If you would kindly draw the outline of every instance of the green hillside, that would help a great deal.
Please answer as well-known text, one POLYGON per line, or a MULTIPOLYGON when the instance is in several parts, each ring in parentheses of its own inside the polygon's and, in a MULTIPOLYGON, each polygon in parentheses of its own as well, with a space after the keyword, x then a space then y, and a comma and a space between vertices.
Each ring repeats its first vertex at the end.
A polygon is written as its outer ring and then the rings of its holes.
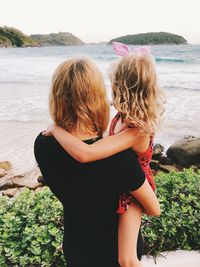
POLYGON ((41 46, 58 46, 77 45, 83 45, 84 43, 78 38, 71 33, 65 32, 58 32, 60 33, 43 34, 39 34, 31 35, 30 37, 34 40, 41 46))
POLYGON ((84 43, 78 38, 71 33, 65 32, 54 33, 48 34, 38 34, 32 35, 30 36, 26 35, 19 30, 12 27, 5 27, 7 26, 1 27, 0 25, 0 47, 20 47, 41 46, 57 46, 78 45, 83 45, 84 43))
POLYGON ((165 44, 188 44, 187 40, 181 36, 179 35, 169 33, 165 32, 152 32, 148 33, 143 33, 131 35, 128 35, 116 38, 111 40, 108 44, 110 44, 114 41, 121 42, 126 44, 135 45, 143 45, 152 44, 156 45, 165 44))
POLYGON ((36 42, 28 36, 24 34, 19 30, 12 27, 8 27, 4 26, 6 27, 0 27, 0 47, 24 47, 33 46, 37 45, 37 42, 36 42))

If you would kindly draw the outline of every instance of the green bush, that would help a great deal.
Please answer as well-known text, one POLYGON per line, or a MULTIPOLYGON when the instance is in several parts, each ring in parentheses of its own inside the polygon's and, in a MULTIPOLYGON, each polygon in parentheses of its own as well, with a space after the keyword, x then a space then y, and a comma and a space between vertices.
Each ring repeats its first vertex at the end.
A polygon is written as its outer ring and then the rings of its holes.
POLYGON ((62 250, 58 247, 61 245, 63 237, 63 211, 61 203, 53 195, 47 187, 43 191, 37 192, 35 195, 31 190, 27 189, 23 192, 14 200, 7 197, 0 197, 0 267, 8 266, 21 267, 25 266, 38 267, 54 266, 61 267, 65 266, 64 255, 63 257, 62 250))
POLYGON ((144 216, 143 220, 142 229, 143 234, 146 246, 145 250, 146 254, 156 255, 163 251, 167 251, 179 249, 188 250, 200 250, 200 174, 200 170, 196 173, 190 169, 182 172, 172 172, 168 174, 160 173, 155 179, 157 186, 157 195, 158 195, 161 207, 161 217, 150 217, 144 216))
MULTIPOLYGON (((47 267, 61 267, 66 266, 62 250, 59 248, 62 242, 63 234, 63 211, 61 203, 56 199, 47 187, 42 191, 35 193, 27 189, 19 195, 16 199, 10 198, 4 196, 0 197, 0 267, 6 267, 10 266, 15 267, 47 267)), ((145 250, 146 254, 156 255, 163 251, 179 249, 190 250, 200 250, 200 239, 199 241, 200 232, 199 226, 200 220, 200 205, 199 201, 200 197, 200 170, 197 174, 191 170, 187 170, 178 173, 174 172, 167 174, 161 174, 156 177, 157 191, 161 204, 162 212, 161 217, 150 217, 144 216, 142 230, 146 245, 145 250)))

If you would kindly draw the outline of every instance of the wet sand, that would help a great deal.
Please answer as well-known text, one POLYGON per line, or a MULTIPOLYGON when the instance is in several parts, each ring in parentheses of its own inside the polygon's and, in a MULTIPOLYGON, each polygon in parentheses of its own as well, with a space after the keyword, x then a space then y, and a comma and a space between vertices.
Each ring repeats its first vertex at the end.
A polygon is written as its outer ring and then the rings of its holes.
MULTIPOLYGON (((0 161, 9 160, 12 164, 15 171, 20 172, 27 171, 31 169, 35 166, 35 161, 34 157, 33 150, 34 141, 36 137, 41 131, 45 130, 48 125, 52 122, 47 120, 45 121, 29 121, 25 122, 21 121, 0 121, 0 161)), ((166 152, 167 148, 175 141, 181 139, 187 135, 193 135, 197 136, 199 133, 198 129, 200 124, 186 129, 179 121, 176 125, 173 121, 168 121, 162 124, 161 130, 157 133, 155 138, 154 143, 159 143, 164 146, 166 152)), ((115 114, 114 110, 111 110, 112 117, 115 114)))

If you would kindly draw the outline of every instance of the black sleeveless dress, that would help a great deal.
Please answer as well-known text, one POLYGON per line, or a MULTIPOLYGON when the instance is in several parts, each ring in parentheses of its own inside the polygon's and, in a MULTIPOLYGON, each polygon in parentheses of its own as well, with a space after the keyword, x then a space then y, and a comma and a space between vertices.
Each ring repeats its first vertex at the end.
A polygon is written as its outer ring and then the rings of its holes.
MULTIPOLYGON (((141 186, 145 180, 145 176, 135 154, 131 150, 127 150, 105 159, 89 163, 82 163, 78 162, 68 155, 57 141, 52 137, 45 137, 39 134, 35 141, 34 149, 36 161, 37 161, 43 176, 46 182, 56 197, 62 202, 64 209, 64 228, 63 247, 64 253, 68 267, 120 267, 118 263, 118 242, 117 238, 118 226, 118 214, 115 212, 118 204, 118 197, 120 193, 135 190, 141 186)), ((142 241, 139 235, 138 244, 138 257, 141 258, 142 250, 142 241)), ((84 142, 90 144, 99 139, 91 139, 84 142)))

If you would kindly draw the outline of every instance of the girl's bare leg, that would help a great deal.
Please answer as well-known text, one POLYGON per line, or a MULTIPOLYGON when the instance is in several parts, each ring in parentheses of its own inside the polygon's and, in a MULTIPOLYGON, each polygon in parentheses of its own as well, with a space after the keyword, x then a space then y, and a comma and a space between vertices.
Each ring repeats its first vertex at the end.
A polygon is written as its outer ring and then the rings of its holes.
POLYGON ((128 210, 123 214, 119 216, 118 237, 118 255, 119 263, 121 267, 141 267, 143 266, 139 260, 138 261, 137 252, 137 245, 138 235, 141 223, 142 211, 141 207, 135 202, 132 202, 130 205, 128 210))

